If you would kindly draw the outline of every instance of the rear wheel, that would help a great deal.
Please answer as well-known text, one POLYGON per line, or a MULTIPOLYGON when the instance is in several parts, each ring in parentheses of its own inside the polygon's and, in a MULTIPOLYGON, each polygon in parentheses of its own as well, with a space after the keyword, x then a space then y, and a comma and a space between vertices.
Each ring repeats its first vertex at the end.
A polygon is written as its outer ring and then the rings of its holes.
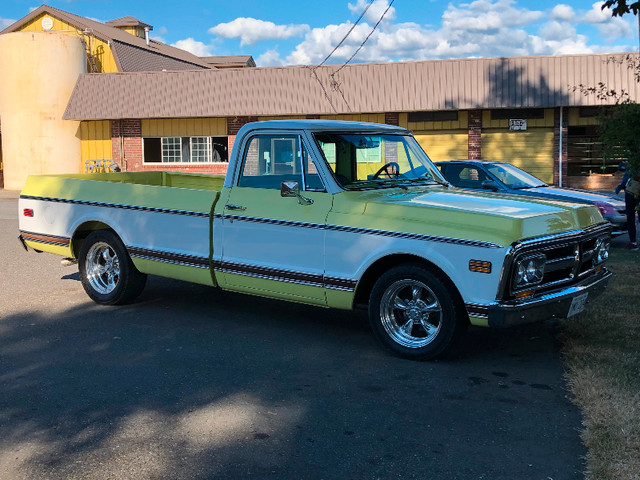
POLYGON ((99 230, 91 233, 83 242, 79 255, 79 270, 82 285, 89 297, 97 303, 105 305, 115 305, 129 303, 139 296, 145 286, 147 276, 138 271, 132 262, 121 240, 113 232, 106 230, 99 230))
POLYGON ((401 265, 390 270, 380 277, 372 289, 369 305, 369 318, 374 335, 382 345, 398 355, 407 358, 422 360, 430 359, 442 354, 453 346, 463 336, 468 322, 456 296, 449 289, 447 285, 439 276, 424 268, 411 265, 401 265))

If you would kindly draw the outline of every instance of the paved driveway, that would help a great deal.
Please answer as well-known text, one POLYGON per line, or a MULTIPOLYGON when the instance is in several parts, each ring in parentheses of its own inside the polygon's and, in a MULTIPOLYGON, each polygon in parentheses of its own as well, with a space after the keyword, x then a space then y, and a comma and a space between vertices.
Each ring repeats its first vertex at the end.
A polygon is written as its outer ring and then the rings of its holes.
POLYGON ((296 479, 519 479, 561 480, 582 478, 584 448, 579 440, 580 414, 567 398, 553 323, 509 331, 470 330, 463 355, 453 360, 420 363, 394 358, 378 348, 368 330, 366 315, 314 308, 219 292, 213 289, 152 277, 137 304, 121 307, 101 307, 90 302, 81 287, 75 267, 62 267, 57 256, 24 252, 17 241, 17 202, 14 195, 0 190, 0 462, 3 479, 237 478, 296 479))

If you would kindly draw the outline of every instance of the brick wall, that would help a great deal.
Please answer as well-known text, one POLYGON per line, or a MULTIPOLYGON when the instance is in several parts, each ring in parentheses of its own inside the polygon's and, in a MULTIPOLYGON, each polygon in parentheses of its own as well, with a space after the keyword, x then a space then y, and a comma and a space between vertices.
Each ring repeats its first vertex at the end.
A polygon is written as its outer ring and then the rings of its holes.
POLYGON ((138 119, 125 119, 111 121, 112 158, 120 167, 122 171, 140 171, 143 162, 141 128, 141 121, 138 119))
POLYGON ((468 159, 477 160, 482 159, 482 110, 470 110, 468 116, 468 159))
POLYGON ((258 121, 258 117, 244 116, 238 116, 234 117, 227 117, 227 135, 237 135, 237 134, 241 127, 248 123, 258 121))
MULTIPOLYGON (((562 127, 560 124, 560 109, 564 107, 559 107, 554 109, 554 135, 553 146, 554 168, 554 185, 559 185, 560 173, 560 158, 559 154, 560 148, 560 129, 562 129, 562 186, 566 187, 570 183, 567 175, 568 169, 567 170, 568 156, 567 152, 568 146, 568 122, 569 112, 567 107, 563 109, 562 127)), ((585 185, 581 185, 577 188, 585 188, 585 185)))
MULTIPOLYGON (((143 145, 140 119, 127 119, 123 120, 111 120, 111 133, 113 161, 117 163, 123 171, 148 171, 163 170, 175 172, 190 173, 218 174, 225 175, 229 163, 191 164, 187 163, 179 164, 163 165, 162 163, 146 164, 143 163, 143 145)), ((230 141, 229 148, 229 153, 232 145, 230 141)))

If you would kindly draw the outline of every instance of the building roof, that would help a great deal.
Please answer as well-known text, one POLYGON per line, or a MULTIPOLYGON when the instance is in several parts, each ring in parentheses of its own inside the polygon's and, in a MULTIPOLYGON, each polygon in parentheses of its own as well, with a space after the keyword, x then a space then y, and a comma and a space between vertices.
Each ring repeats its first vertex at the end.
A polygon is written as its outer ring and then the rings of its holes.
POLYGON ((164 118, 368 113, 491 108, 516 108, 597 105, 612 104, 614 100, 600 100, 573 90, 580 84, 597 86, 600 81, 616 91, 626 90, 634 101, 640 101, 640 86, 624 59, 628 54, 611 55, 584 55, 473 59, 374 64, 354 64, 341 69, 337 66, 309 67, 283 67, 113 74, 83 74, 79 78, 64 115, 65 119, 86 120, 132 118, 164 118))
POLYGON ((211 66, 204 62, 198 57, 184 50, 167 45, 163 43, 151 40, 148 47, 145 40, 113 26, 63 11, 47 5, 43 5, 5 29, 1 33, 10 33, 18 30, 24 25, 43 14, 47 14, 57 18, 81 30, 91 33, 96 37, 106 42, 111 42, 113 46, 112 51, 120 71, 132 71, 126 68, 139 63, 154 67, 153 70, 161 70, 164 64, 170 65, 175 69, 211 69, 211 66), (164 60, 161 57, 172 61, 164 60))
POLYGON ((213 56, 199 57, 202 61, 212 66, 219 68, 227 68, 250 67, 256 67, 255 61, 251 55, 236 55, 234 56, 213 56))
POLYGON ((105 25, 116 27, 127 27, 131 26, 136 27, 149 28, 151 31, 153 28, 151 25, 147 24, 132 16, 126 16, 120 18, 105 22, 105 25))

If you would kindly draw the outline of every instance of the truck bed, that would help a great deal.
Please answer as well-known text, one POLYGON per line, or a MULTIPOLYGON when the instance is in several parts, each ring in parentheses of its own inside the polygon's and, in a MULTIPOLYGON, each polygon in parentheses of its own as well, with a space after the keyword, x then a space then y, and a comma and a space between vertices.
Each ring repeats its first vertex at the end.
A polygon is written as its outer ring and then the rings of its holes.
POLYGON ((211 213, 224 182, 224 176, 162 172, 120 172, 108 173, 30 176, 20 198, 20 235, 28 246, 38 250, 70 257, 76 257, 81 239, 90 231, 103 228, 110 228, 118 233, 140 271, 209 284, 215 283, 209 272, 211 224, 211 213), (31 211, 31 216, 24 214, 25 209, 31 211))

